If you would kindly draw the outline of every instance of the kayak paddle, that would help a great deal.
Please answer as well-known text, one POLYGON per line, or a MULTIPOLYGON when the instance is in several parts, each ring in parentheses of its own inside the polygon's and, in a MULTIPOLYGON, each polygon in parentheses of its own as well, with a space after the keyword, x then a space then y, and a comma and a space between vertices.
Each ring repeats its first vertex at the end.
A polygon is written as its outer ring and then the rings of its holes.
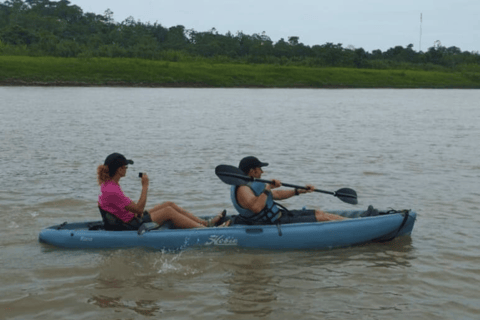
MULTIPOLYGON (((215 170, 216 175, 225 183, 231 185, 244 185, 248 182, 258 181, 259 182, 272 184, 274 182, 268 180, 258 179, 245 175, 239 168, 229 165, 218 165, 215 170)), ((347 188, 342 188, 334 192, 315 189, 313 191, 332 195, 347 203, 354 205, 358 203, 357 198, 357 194, 353 189, 347 188)), ((300 189, 308 189, 307 187, 284 183, 282 181, 282 186, 300 189)))

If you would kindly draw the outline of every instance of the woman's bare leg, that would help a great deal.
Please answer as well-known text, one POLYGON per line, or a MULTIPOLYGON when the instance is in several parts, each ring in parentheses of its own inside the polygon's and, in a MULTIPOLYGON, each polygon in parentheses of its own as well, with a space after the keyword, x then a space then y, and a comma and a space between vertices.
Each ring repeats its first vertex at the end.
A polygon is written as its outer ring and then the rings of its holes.
POLYGON ((204 222, 206 226, 206 222, 198 217, 180 207, 174 203, 170 201, 168 201, 161 204, 157 205, 148 212, 151 214, 154 212, 162 210, 166 208, 171 208, 177 212, 177 213, 182 215, 198 223, 204 224, 204 222))
MULTIPOLYGON (((207 226, 208 222, 196 216, 182 208, 170 201, 167 201, 167 202, 160 204, 149 210, 149 213, 152 214, 152 212, 156 212, 156 211, 165 209, 165 208, 169 207, 173 209, 179 213, 192 220, 205 226, 207 226)), ((217 215, 217 216, 213 218, 213 223, 217 223, 222 217, 221 215, 217 215)))
POLYGON ((167 206, 156 210, 153 210, 149 213, 152 220, 153 221, 161 225, 167 221, 171 221, 178 228, 185 228, 183 229, 192 228, 201 228, 205 227, 204 224, 189 218, 186 216, 181 214, 177 211, 171 207, 167 206))

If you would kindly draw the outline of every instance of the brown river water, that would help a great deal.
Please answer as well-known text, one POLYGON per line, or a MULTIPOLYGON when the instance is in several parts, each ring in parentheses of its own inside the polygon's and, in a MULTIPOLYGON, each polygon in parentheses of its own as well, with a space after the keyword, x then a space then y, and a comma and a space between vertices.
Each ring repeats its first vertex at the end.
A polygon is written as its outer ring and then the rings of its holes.
POLYGON ((405 319, 480 319, 480 90, 382 90, 224 89, 69 88, 0 87, 0 246, 0 319, 405 319), (166 252, 141 249, 103 250, 66 250, 38 243, 38 234, 43 228, 66 221, 86 221, 98 219, 96 169, 110 152, 121 152, 136 162, 121 183, 126 194, 136 201, 142 189, 137 172, 147 172, 151 180, 147 208, 169 199, 198 215, 212 215, 224 208, 234 214, 229 198, 229 188, 214 175, 214 168, 220 164, 236 164, 245 155, 255 155, 269 164, 263 177, 296 184, 312 183, 319 188, 333 191, 345 186, 357 190, 360 205, 354 207, 328 195, 310 194, 283 201, 291 209, 305 206, 329 210, 364 209, 370 204, 380 208, 412 209, 419 214, 412 234, 387 243, 370 244, 343 249, 274 251, 233 248, 194 248, 179 252, 166 252))

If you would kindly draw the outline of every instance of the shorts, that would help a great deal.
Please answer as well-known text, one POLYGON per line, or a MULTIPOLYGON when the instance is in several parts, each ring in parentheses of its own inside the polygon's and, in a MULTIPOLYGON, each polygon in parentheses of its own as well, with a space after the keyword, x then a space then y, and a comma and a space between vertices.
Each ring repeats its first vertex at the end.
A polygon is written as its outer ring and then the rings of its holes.
POLYGON ((129 222, 125 222, 113 214, 109 212, 104 210, 99 206, 99 210, 101 214, 103 222, 103 226, 105 230, 115 231, 132 230, 137 230, 143 223, 148 222, 152 222, 149 212, 145 210, 141 218, 137 218, 133 217, 129 222))
POLYGON ((304 209, 306 210, 281 210, 282 214, 282 216, 278 219, 281 224, 298 223, 302 223, 317 222, 315 215, 316 210, 308 210, 304 209))
POLYGON ((298 223, 302 223, 317 222, 315 215, 315 210, 285 210, 281 209, 281 217, 274 222, 265 221, 261 222, 246 220, 241 215, 236 216, 234 220, 234 224, 249 225, 269 225, 277 223, 277 221, 281 224, 298 223))
POLYGON ((144 223, 148 222, 152 222, 152 220, 148 211, 145 210, 142 217, 134 217, 130 222, 126 223, 124 222, 123 224, 127 225, 135 229, 136 230, 144 223))

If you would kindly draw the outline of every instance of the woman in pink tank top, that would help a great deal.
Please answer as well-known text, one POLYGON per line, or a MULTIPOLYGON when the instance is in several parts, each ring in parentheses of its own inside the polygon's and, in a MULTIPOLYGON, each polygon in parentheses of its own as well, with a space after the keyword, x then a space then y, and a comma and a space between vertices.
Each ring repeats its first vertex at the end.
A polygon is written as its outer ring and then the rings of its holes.
MULTIPOLYGON (((103 165, 98 166, 97 171, 97 177, 100 188, 100 194, 98 200, 99 208, 105 212, 114 216, 118 229, 138 229, 142 223, 149 222, 155 222, 161 225, 170 220, 177 228, 200 228, 217 225, 225 215, 225 210, 214 218, 208 221, 199 218, 170 201, 157 205, 147 211, 145 209, 149 184, 149 177, 144 173, 141 178, 142 188, 141 196, 137 202, 133 201, 124 194, 119 184, 120 179, 125 176, 128 168, 128 164, 133 164, 133 160, 128 160, 121 154, 117 153, 113 153, 106 158, 103 165)), ((229 223, 221 225, 226 227, 229 223)))

